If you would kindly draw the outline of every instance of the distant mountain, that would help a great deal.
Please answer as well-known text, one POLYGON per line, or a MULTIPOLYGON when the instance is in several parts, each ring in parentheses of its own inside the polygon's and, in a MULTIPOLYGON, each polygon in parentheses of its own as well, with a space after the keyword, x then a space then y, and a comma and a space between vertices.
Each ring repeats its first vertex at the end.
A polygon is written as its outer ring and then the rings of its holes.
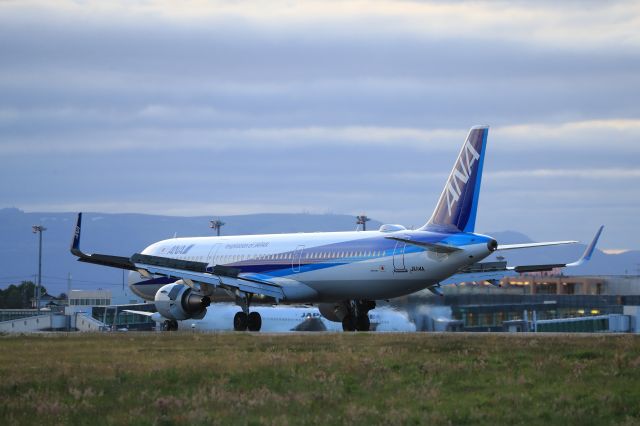
MULTIPOLYGON (((122 272, 115 269, 77 262, 69 252, 69 246, 76 217, 76 213, 26 213, 18 209, 0 209, 0 234, 3 242, 0 246, 0 288, 25 280, 33 280, 37 270, 38 241, 36 235, 31 232, 32 225, 40 224, 48 228, 43 234, 43 283, 53 296, 66 291, 68 273, 72 274, 72 287, 76 289, 115 288, 122 285, 122 272)), ((83 225, 82 248, 87 251, 129 256, 156 241, 176 236, 194 236, 215 235, 209 227, 210 217, 178 217, 154 215, 85 213, 83 225)), ((326 214, 257 214, 220 217, 226 223, 222 229, 222 235, 234 235, 297 232, 344 231, 356 229, 355 217, 348 215, 326 214)), ((610 256, 598 250, 591 261, 582 267, 565 270, 567 274, 615 274, 636 273, 640 257, 640 250, 610 256)), ((570 262, 575 260, 584 252, 585 245, 574 245, 514 251, 500 252, 511 264, 529 264, 570 262)), ((531 242, 530 238, 522 234, 508 231, 488 233, 502 243, 531 242)), ((372 219, 367 225, 369 229, 376 229, 382 224, 372 219)))

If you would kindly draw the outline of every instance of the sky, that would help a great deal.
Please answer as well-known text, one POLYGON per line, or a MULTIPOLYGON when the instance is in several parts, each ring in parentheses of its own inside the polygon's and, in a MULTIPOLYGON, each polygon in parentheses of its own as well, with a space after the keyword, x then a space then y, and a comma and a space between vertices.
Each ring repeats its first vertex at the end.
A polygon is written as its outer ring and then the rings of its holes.
POLYGON ((472 2, 350 1, 61 1, 0 0, 0 207, 16 207, 26 211, 65 211, 128 212, 193 216, 280 212, 365 214, 383 222, 419 226, 427 222, 470 126, 491 125, 476 230, 482 232, 517 230, 536 240, 575 239, 588 242, 600 224, 607 226, 600 247, 609 250, 640 249, 640 2, 476 1, 472 2))

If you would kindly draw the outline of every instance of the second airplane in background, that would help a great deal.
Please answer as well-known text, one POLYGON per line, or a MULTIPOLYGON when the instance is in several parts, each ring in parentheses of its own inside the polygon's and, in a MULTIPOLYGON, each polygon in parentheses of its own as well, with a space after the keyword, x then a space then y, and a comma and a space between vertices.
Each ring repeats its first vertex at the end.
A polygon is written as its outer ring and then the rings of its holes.
MULTIPOLYGON (((317 308, 305 306, 255 306, 253 310, 261 315, 262 323, 261 331, 268 332, 317 331, 343 331, 341 324, 325 319, 317 308)), ((185 320, 177 321, 177 330, 219 331, 229 331, 234 330, 231 320, 242 309, 233 303, 216 303, 215 306, 211 305, 202 319, 193 318, 185 320)), ((368 313, 371 325, 370 331, 385 332, 416 332, 416 325, 409 319, 408 314, 389 307, 378 307, 368 313)), ((142 311, 124 310, 128 312, 147 316, 158 322, 163 323, 167 320, 161 314, 142 311)))

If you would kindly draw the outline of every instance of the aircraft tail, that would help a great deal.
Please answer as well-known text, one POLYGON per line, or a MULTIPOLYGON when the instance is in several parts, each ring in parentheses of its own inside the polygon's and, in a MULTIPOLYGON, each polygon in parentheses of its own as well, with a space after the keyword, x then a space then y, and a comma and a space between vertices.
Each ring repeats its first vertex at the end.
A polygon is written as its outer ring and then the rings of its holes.
POLYGON ((423 226, 420 230, 444 230, 474 232, 484 158, 489 126, 473 126, 470 131, 456 161, 433 213, 427 224, 423 226))

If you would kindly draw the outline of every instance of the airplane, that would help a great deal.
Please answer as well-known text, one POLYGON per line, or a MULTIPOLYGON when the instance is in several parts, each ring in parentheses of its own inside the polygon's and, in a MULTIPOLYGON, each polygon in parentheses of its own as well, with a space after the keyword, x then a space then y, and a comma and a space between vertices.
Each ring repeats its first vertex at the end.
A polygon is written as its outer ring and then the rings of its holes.
POLYGON ((410 294, 426 288, 442 296, 440 285, 471 280, 480 275, 494 284, 497 276, 523 272, 548 271, 556 268, 576 266, 590 259, 602 230, 602 226, 579 261, 567 264, 508 266, 504 263, 480 262, 496 251, 577 243, 577 241, 561 241, 503 245, 490 236, 474 233, 489 126, 475 126, 470 129, 446 182, 434 211, 425 225, 415 230, 410 230, 401 225, 387 223, 374 231, 332 232, 210 237, 172 238, 154 243, 130 257, 84 253, 80 248, 82 213, 78 214, 70 251, 79 261, 129 270, 129 285, 133 292, 146 300, 154 301, 157 310, 166 320, 166 329, 178 329, 177 320, 203 319, 215 292, 221 289, 230 295, 241 309, 233 318, 234 330, 260 331, 262 323, 261 312, 250 307, 254 297, 272 300, 277 304, 316 304, 324 318, 340 323, 345 331, 365 331, 370 329, 369 311, 376 307, 376 300, 386 300, 410 294))
MULTIPOLYGON (((255 306, 253 310, 259 313, 262 319, 261 331, 266 332, 316 331, 330 331, 334 332, 343 331, 341 324, 325 319, 316 307, 306 306, 255 306)), ((177 321, 179 330, 220 331, 228 331, 233 330, 233 325, 229 320, 242 309, 233 303, 217 303, 213 309, 209 308, 202 319, 190 319, 177 321)), ((368 315, 371 323, 371 331, 386 332, 416 332, 416 325, 408 318, 407 314, 387 306, 383 306, 370 311, 368 315)), ((167 319, 157 312, 139 311, 127 309, 123 311, 149 317, 164 327, 167 319)))

